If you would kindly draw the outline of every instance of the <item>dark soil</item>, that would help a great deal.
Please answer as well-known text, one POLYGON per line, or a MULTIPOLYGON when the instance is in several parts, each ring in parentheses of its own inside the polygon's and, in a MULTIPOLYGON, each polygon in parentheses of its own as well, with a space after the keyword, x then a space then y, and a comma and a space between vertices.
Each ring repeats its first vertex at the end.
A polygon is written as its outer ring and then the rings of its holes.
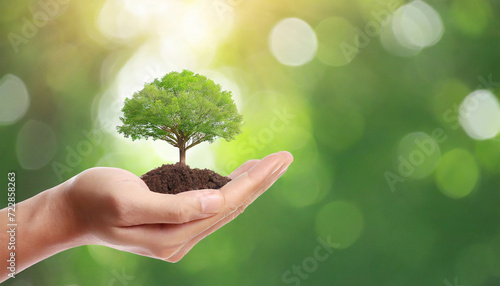
POLYGON ((142 175, 141 178, 148 186, 151 191, 161 193, 175 194, 186 191, 205 189, 219 189, 231 180, 229 177, 224 177, 213 171, 208 169, 191 169, 189 166, 178 163, 174 164, 165 164, 142 175))

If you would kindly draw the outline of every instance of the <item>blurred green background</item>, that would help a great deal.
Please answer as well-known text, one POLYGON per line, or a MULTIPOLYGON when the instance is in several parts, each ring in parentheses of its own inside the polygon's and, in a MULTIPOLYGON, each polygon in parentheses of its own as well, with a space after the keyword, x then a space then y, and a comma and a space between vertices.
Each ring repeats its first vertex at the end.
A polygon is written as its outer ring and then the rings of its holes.
MULTIPOLYGON (((86 246, 64 252, 34 266, 8 281, 4 285, 433 285, 500 286, 500 107, 500 0, 436 0, 408 2, 401 0, 272 1, 248 0, 136 1, 130 0, 84 1, 52 0, 0 2, 0 148, 2 152, 0 172, 6 187, 7 171, 17 171, 17 200, 22 201, 93 166, 121 167, 139 175, 164 163, 177 161, 178 151, 164 142, 125 140, 116 131, 123 100, 151 80, 173 70, 189 69, 207 76, 231 92, 245 120, 244 132, 231 142, 205 143, 187 152, 187 163, 195 167, 212 168, 225 176, 244 161, 284 149, 296 156, 292 167, 273 187, 236 220, 201 242, 181 262, 173 264, 97 246, 86 246), (333 251, 321 250, 323 240, 335 243, 333 251)), ((1 206, 7 205, 5 191, 1 206)))

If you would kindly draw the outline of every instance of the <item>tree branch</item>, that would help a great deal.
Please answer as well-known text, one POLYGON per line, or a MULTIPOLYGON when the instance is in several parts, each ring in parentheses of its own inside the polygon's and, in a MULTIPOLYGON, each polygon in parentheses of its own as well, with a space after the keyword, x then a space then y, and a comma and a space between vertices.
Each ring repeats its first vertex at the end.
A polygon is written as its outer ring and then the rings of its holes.
POLYGON ((166 137, 162 137, 161 139, 167 142, 173 146, 176 147, 178 147, 178 144, 174 141, 166 137))
POLYGON ((164 136, 174 141, 176 141, 175 136, 174 138, 171 134, 167 134, 164 136))
POLYGON ((205 136, 201 135, 199 139, 193 142, 193 143, 186 147, 186 150, 190 149, 190 148, 195 146, 205 141, 203 140, 205 136))

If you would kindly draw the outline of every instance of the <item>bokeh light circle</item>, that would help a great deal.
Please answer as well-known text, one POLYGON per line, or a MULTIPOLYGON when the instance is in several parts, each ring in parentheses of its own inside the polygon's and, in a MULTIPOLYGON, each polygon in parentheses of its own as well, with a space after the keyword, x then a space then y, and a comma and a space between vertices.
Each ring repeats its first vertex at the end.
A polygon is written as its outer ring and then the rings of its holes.
POLYGON ((392 20, 387 19, 382 25, 380 32, 380 39, 381 43, 385 50, 389 52, 394 55, 402 57, 409 57, 417 55, 422 49, 418 47, 405 47, 400 44, 397 39, 392 28, 392 20))
POLYGON ((441 39, 444 32, 444 26, 440 16, 435 9, 424 2, 417 0, 406 4, 400 7, 393 13, 393 17, 385 19, 380 30, 380 37, 383 47, 388 51, 397 56, 408 57, 414 56, 419 53, 422 49, 435 45, 441 39))
POLYGON ((307 63, 313 59, 317 52, 318 44, 316 35, 313 29, 303 20, 296 18, 287 18, 280 21, 273 27, 269 37, 269 47, 273 55, 281 64, 292 66, 299 66, 307 63))
POLYGON ((438 187, 442 193, 449 197, 458 199, 465 197, 473 191, 479 180, 479 169, 473 156, 467 151, 463 149, 454 149, 444 154, 441 159, 436 171, 436 179, 438 187))
POLYGON ((399 144, 398 152, 397 165, 398 171, 401 176, 417 179, 420 179, 428 176, 434 171, 438 164, 441 154, 440 148, 437 142, 429 135, 423 132, 414 132, 403 137, 399 144))
POLYGON ((349 63, 354 59, 358 52, 359 41, 357 41, 358 33, 352 24, 344 18, 332 17, 322 21, 316 28, 316 32, 319 44, 317 56, 320 60, 322 62, 328 65, 335 66, 342 66, 349 63))
POLYGON ((484 140, 494 138, 500 131, 500 105, 497 99, 490 90, 477 90, 466 97, 460 106, 459 113, 459 122, 466 133, 472 138, 478 140, 484 140))
POLYGON ((431 6, 422 1, 413 1, 397 9, 392 22, 392 28, 396 37, 396 38, 401 45, 408 48, 423 48, 432 46, 440 40, 444 32, 443 24, 439 15, 431 6))
POLYGON ((344 249, 354 244, 361 234, 364 228, 364 218, 362 213, 358 207, 351 203, 344 201, 335 201, 326 205, 319 210, 316 216, 315 223, 315 228, 317 235, 323 238, 327 238, 330 237, 330 241, 339 245, 335 248, 344 249))
POLYGON ((24 169, 33 170, 41 168, 50 162, 53 158, 57 149, 57 142, 56 137, 51 127, 41 121, 30 120, 25 123, 18 133, 16 145, 16 152, 19 163, 24 169))
POLYGON ((481 35, 487 28, 493 18, 493 8, 487 0, 477 0, 473 1, 467 0, 454 0, 451 5, 451 18, 456 27, 465 34, 473 36, 481 35))
POLYGON ((11 74, 6 74, 0 81, 0 125, 12 124, 16 122, 24 116, 29 106, 30 100, 29 96, 28 91, 24 83, 20 78, 16 76, 11 74))

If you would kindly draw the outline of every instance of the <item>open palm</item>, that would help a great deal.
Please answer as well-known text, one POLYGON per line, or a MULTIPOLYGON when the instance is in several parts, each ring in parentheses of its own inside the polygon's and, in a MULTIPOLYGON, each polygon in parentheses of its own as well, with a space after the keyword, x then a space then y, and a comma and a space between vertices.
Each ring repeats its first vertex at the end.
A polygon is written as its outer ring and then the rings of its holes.
POLYGON ((242 213, 246 207, 264 192, 283 174, 293 158, 289 152, 279 152, 268 156, 260 160, 249 160, 228 176, 233 180, 219 190, 201 190, 185 192, 175 195, 155 193, 150 191, 147 186, 139 177, 123 169, 98 167, 87 170, 68 181, 65 195, 70 210, 66 212, 73 225, 79 226, 80 238, 83 244, 99 244, 126 251, 173 262, 180 260, 195 244, 242 213))

